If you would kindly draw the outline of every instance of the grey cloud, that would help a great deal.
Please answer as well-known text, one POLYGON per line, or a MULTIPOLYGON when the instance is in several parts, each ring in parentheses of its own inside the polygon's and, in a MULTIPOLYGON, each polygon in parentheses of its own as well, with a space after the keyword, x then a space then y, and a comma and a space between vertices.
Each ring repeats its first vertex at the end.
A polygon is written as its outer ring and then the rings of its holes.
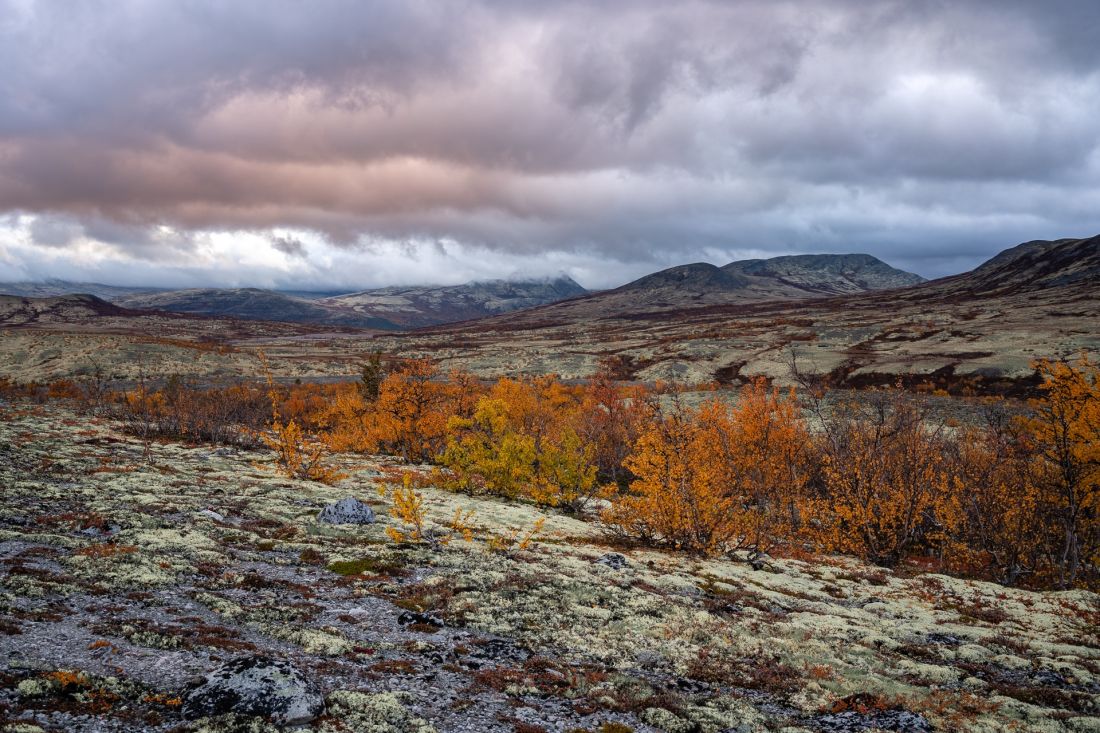
MULTIPOLYGON (((864 249, 930 274, 944 274, 960 251, 976 259, 1022 239, 1094 232, 1100 180, 1100 54, 1095 43, 1100 7, 1094 2, 831 0, 517 2, 450 0, 186 2, 0 0, 0 211, 36 214, 29 236, 43 248, 64 248, 83 237, 112 245, 119 255, 144 261, 191 262, 206 231, 309 230, 344 248, 382 240, 415 248, 443 240, 527 258, 553 252, 577 259, 660 264, 714 252, 864 249)), ((308 252, 299 240, 266 236, 308 276, 308 252)))
POLYGON ((274 249, 287 255, 292 257, 305 258, 307 254, 305 247, 301 241, 293 237, 287 236, 276 236, 271 239, 271 243, 274 249))

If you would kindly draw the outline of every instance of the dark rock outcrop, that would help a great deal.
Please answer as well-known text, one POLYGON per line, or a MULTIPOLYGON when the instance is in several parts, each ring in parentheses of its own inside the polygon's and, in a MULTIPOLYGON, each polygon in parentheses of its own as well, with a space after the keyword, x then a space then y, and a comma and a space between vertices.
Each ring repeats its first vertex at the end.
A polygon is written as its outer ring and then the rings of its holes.
POLYGON ((324 701, 320 692, 302 672, 289 662, 261 656, 253 656, 230 661, 208 673, 203 681, 187 692, 182 708, 183 716, 192 719, 231 713, 264 717, 279 725, 296 725, 311 721, 324 711, 324 701))

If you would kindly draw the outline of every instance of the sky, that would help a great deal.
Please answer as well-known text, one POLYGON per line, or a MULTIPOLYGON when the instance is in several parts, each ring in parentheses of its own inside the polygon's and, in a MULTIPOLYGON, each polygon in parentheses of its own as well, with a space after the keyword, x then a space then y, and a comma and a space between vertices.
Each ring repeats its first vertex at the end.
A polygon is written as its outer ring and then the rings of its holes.
POLYGON ((0 0, 0 281, 54 278, 139 286, 247 286, 326 290, 567 274, 589 288, 609 287, 672 264, 801 253, 866 252, 928 278, 964 271, 1006 247, 1025 241, 1100 234, 1100 2, 1093 0, 750 0, 740 1, 360 0, 0 0))

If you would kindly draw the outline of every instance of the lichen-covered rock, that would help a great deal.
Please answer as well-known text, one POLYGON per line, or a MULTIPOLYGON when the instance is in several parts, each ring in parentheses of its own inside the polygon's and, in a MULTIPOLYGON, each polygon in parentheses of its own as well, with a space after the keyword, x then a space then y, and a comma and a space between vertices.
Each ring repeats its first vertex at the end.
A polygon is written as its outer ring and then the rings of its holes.
POLYGON ((205 518, 217 522, 225 522, 225 516, 217 512, 210 509, 203 509, 196 512, 196 516, 205 518))
POLYGON ((187 693, 182 709, 184 717, 199 718, 231 713, 266 717, 279 724, 301 724, 314 719, 324 711, 324 702, 320 693, 301 671, 288 662, 261 656, 252 656, 229 661, 207 674, 205 680, 187 693))
POLYGON ((441 628, 445 626, 444 622, 434 615, 410 611, 405 611, 399 615, 397 622, 401 625, 423 625, 441 628))
POLYGON ((904 710, 884 710, 870 712, 865 714, 854 711, 849 711, 821 716, 814 721, 820 730, 832 733, 857 733, 869 729, 893 731, 897 733, 930 733, 933 729, 929 722, 923 716, 904 710))
POLYGON ((627 558, 623 554, 612 552, 603 555, 595 560, 596 563, 604 565, 614 570, 621 570, 627 568, 630 564, 627 558))
POLYGON ((320 511, 317 518, 319 522, 330 524, 369 524, 374 523, 375 519, 374 513, 370 506, 355 498, 349 496, 325 507, 320 511))

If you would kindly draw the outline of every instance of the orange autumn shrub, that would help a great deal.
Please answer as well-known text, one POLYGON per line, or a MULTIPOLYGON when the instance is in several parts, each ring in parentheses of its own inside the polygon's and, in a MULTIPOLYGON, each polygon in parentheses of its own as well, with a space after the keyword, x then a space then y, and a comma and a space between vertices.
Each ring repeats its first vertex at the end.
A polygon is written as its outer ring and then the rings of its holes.
POLYGON ((604 515, 604 522, 618 533, 708 554, 744 549, 753 563, 794 529, 810 474, 809 436, 793 394, 785 396, 761 380, 745 386, 735 407, 714 399, 706 402, 696 411, 680 410, 658 419, 644 432, 625 464, 638 478, 631 485, 629 494, 618 499, 604 515))
POLYGON ((1042 397, 1031 401, 1032 416, 1024 419, 1023 424, 1035 448, 1035 466, 1032 473, 1039 502, 1048 515, 1052 533, 1056 538, 1051 555, 1058 587, 1070 588, 1082 581, 1093 584, 1100 583, 1100 366, 1083 355, 1076 363, 1041 361, 1035 364, 1043 378, 1042 397))
POLYGON ((376 399, 368 399, 363 389, 346 388, 339 390, 330 404, 325 419, 330 426, 325 441, 334 449, 397 455, 411 462, 432 461, 439 455, 445 444, 447 423, 452 416, 469 413, 481 387, 468 375, 454 373, 447 379, 442 378, 434 364, 427 359, 413 359, 403 363, 388 373, 378 386, 376 399))
POLYGON ((963 520, 951 540, 950 568, 968 574, 976 574, 1006 585, 1014 585, 1040 574, 1049 551, 1049 536, 1043 502, 1033 478, 1033 446, 1019 420, 1011 420, 999 404, 986 409, 985 425, 968 427, 960 431, 956 440, 956 482, 963 520))
POLYGON ((924 404, 897 390, 872 392, 856 404, 840 405, 826 424, 821 440, 822 479, 819 493, 809 504, 810 515, 814 518, 816 539, 824 549, 855 554, 883 566, 895 566, 909 553, 919 549, 937 552, 962 519, 950 463, 944 460, 951 447, 942 427, 932 424, 924 404))
POLYGON ((367 436, 367 417, 370 407, 361 390, 352 385, 341 385, 340 389, 336 390, 327 405, 321 421, 324 426, 323 440, 331 450, 345 452, 366 452, 377 447, 367 436))
POLYGON ((739 506, 738 518, 742 546, 750 551, 750 560, 767 551, 780 540, 789 537, 798 529, 808 486, 813 475, 815 459, 812 452, 809 434, 793 389, 784 394, 778 388, 769 388, 762 378, 742 388, 737 404, 724 415, 719 415, 712 423, 722 425, 722 416, 728 420, 728 428, 716 431, 713 438, 719 442, 724 459, 730 466, 729 493, 737 499, 739 506))
POLYGON ((447 385, 437 381, 438 374, 436 366, 427 360, 414 360, 406 363, 383 380, 365 432, 369 444, 376 446, 379 451, 401 456, 407 461, 419 462, 433 459, 442 449, 448 417, 449 390, 447 385))
POLYGON ((585 388, 579 409, 577 430, 582 440, 592 448, 592 461, 596 467, 598 480, 625 489, 634 476, 623 466, 646 425, 654 419, 656 408, 652 394, 643 386, 623 386, 615 383, 610 367, 604 367, 585 388))
POLYGON ((633 452, 624 464, 637 478, 630 484, 630 493, 618 498, 602 515, 603 522, 613 533, 639 541, 708 554, 721 552, 738 545, 737 527, 734 521, 735 501, 726 494, 720 466, 715 466, 712 446, 704 435, 700 423, 688 411, 676 411, 671 414, 657 417, 642 433, 633 452))

